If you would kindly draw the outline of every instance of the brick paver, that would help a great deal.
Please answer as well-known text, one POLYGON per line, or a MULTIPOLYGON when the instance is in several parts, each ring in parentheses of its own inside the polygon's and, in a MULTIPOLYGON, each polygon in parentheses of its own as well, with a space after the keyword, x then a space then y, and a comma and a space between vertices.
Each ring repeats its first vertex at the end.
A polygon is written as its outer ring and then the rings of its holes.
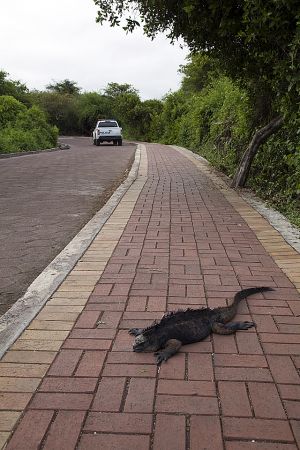
POLYGON ((145 177, 146 163, 144 150, 140 175, 102 231, 56 293, 0 362, 0 443, 8 441, 7 449, 53 449, 196 450, 253 450, 275 449, 292 450, 300 448, 300 385, 299 381, 300 353, 299 309, 298 256, 264 220, 235 193, 224 187, 206 167, 170 147, 151 144, 147 146, 148 173, 145 177), (242 320, 255 320, 258 328, 228 336, 211 335, 206 341, 183 347, 179 353, 158 369, 152 354, 136 354, 132 352, 132 339, 126 331, 133 326, 144 326, 161 317, 164 311, 189 307, 225 305, 237 290, 256 285, 273 286, 275 291, 256 295, 240 306, 238 318, 242 320))

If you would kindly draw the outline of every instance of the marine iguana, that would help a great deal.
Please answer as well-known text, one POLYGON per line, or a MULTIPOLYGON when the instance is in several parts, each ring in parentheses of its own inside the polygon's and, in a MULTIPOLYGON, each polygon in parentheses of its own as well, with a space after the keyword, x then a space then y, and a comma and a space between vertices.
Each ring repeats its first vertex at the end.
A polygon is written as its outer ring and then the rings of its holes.
POLYGON ((235 333, 238 330, 246 330, 256 325, 252 322, 236 322, 228 323, 236 315, 239 302, 250 295, 266 291, 272 291, 273 289, 269 287, 256 287, 242 290, 235 294, 234 299, 231 305, 226 307, 192 309, 182 310, 166 313, 159 322, 155 322, 150 326, 146 328, 133 328, 128 331, 131 335, 136 336, 133 348, 133 352, 154 352, 158 365, 167 360, 177 352, 182 345, 194 343, 202 340, 208 336, 211 332, 226 335, 235 333))

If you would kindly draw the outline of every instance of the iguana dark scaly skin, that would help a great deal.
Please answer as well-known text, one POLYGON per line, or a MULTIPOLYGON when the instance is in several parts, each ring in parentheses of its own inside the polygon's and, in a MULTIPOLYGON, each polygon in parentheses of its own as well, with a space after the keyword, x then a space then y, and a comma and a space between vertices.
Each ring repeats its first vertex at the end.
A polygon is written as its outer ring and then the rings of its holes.
POLYGON ((256 287, 242 290, 235 295, 232 304, 228 307, 192 309, 182 310, 165 314, 159 322, 155 322, 149 327, 144 329, 140 328, 133 328, 128 332, 136 337, 133 347, 133 351, 138 352, 155 352, 158 365, 167 360, 179 350, 182 345, 194 343, 202 340, 207 337, 211 332, 226 335, 235 333, 238 330, 245 330, 254 326, 254 322, 235 322, 229 323, 236 315, 239 302, 252 294, 274 290, 268 287, 256 287))

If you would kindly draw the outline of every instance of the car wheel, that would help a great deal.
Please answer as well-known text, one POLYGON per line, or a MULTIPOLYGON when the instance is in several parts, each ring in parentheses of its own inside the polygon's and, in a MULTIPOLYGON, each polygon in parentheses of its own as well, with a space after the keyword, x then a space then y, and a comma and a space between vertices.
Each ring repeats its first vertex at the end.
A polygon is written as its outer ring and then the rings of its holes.
POLYGON ((100 146, 100 140, 96 140, 96 146, 100 146))
POLYGON ((118 140, 118 146, 122 146, 122 140, 118 140))
POLYGON ((113 140, 113 145, 117 145, 118 141, 117 140, 113 140))

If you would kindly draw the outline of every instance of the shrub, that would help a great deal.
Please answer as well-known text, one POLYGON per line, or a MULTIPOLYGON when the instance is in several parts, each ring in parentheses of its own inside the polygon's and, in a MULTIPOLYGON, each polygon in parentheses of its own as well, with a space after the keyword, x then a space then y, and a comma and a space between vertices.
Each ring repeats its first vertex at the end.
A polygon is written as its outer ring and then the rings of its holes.
POLYGON ((286 123, 284 127, 277 134, 273 136, 263 145, 253 163, 251 170, 248 184, 252 188, 263 198, 268 201, 280 211, 285 214, 296 224, 300 227, 300 148, 297 130, 300 130, 300 121, 286 123))
POLYGON ((2 104, 3 117, 0 111, 3 125, 0 129, 0 152, 5 153, 18 152, 44 149, 53 147, 57 144, 58 131, 56 127, 52 127, 47 123, 45 115, 36 105, 28 109, 14 98, 3 99, 3 95, 0 99, 0 109, 2 104))
POLYGON ((2 95, 4 96, 0 96, 0 129, 5 127, 6 126, 10 123, 15 123, 18 114, 26 111, 26 106, 24 105, 13 97, 8 95, 2 95))
POLYGON ((249 138, 251 119, 251 110, 246 93, 229 79, 221 76, 200 92, 185 96, 183 92, 172 94, 167 97, 161 118, 165 126, 163 141, 167 143, 176 143, 201 153, 216 166, 229 174, 233 173, 240 153, 244 148, 249 138))

